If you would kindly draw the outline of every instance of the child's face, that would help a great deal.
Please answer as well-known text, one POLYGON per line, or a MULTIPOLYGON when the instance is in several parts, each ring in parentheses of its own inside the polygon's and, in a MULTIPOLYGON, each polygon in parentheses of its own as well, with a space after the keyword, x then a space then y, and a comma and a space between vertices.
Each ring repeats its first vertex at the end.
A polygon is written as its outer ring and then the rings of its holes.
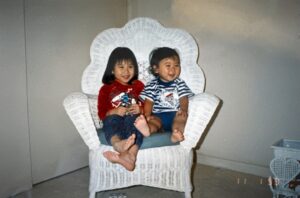
POLYGON ((171 57, 163 59, 160 61, 158 66, 154 66, 155 72, 155 73, 159 75, 160 79, 165 82, 169 82, 174 80, 179 77, 181 70, 180 63, 178 57, 171 57))
POLYGON ((130 80, 134 77, 134 66, 130 60, 124 60, 120 62, 117 62, 113 70, 114 75, 116 80, 120 83, 126 85, 127 85, 130 80))

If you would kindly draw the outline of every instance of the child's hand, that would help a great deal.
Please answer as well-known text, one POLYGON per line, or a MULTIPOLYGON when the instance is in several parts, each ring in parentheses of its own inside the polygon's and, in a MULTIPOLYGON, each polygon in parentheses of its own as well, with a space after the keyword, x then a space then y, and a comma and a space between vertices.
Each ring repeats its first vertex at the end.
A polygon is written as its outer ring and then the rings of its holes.
POLYGON ((117 114, 121 116, 124 116, 126 114, 127 110, 127 108, 125 107, 119 107, 115 109, 113 110, 115 110, 115 114, 117 114))
POLYGON ((132 104, 127 110, 129 114, 139 114, 141 112, 140 107, 138 104, 132 104))
POLYGON ((146 120, 149 121, 154 119, 156 118, 152 115, 146 115, 148 116, 145 115, 146 120))
POLYGON ((178 116, 183 116, 181 117, 186 118, 188 115, 187 111, 182 111, 184 110, 179 109, 176 114, 178 116))

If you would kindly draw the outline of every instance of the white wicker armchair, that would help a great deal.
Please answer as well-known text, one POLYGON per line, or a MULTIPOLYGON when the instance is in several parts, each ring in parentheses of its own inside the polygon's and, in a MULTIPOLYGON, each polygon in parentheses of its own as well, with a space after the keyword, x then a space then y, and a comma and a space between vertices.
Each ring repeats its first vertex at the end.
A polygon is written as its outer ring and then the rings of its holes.
POLYGON ((99 34, 94 40, 91 46, 90 52, 91 56, 91 62, 85 70, 82 79, 82 89, 83 93, 73 93, 66 97, 64 101, 64 106, 67 113, 89 149, 90 184, 89 186, 90 198, 95 198, 96 192, 107 190, 127 187, 137 185, 142 185, 184 192, 186 197, 191 197, 192 186, 191 181, 191 171, 193 154, 192 150, 196 145, 215 111, 219 103, 219 98, 204 92, 205 79, 201 69, 197 64, 198 52, 198 48, 194 39, 186 32, 182 30, 170 28, 165 28, 156 21, 149 18, 137 18, 130 21, 122 28, 115 28, 106 30, 99 34), (186 139, 178 145, 166 146, 139 150, 137 158, 135 171, 131 172, 117 164, 112 164, 103 157, 102 153, 107 150, 114 150, 111 146, 104 145, 99 140, 96 130, 102 126, 97 115, 97 97, 101 82, 102 76, 109 56, 112 50, 119 46, 129 47, 135 53, 139 66, 139 78, 145 83, 152 77, 148 70, 149 63, 148 58, 149 54, 153 48, 165 46, 178 49, 180 54, 182 70, 181 76, 196 95, 190 100, 189 115, 184 135, 186 139))

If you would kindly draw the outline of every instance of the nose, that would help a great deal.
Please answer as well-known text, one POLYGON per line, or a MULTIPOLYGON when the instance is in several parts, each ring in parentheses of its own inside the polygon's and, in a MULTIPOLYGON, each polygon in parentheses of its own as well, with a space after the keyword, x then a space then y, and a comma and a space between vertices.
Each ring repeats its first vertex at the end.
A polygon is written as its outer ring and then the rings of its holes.
POLYGON ((173 67, 172 66, 169 70, 169 74, 171 75, 175 74, 175 68, 173 67))
POLYGON ((124 74, 128 74, 129 73, 129 69, 127 68, 126 68, 123 70, 124 74))

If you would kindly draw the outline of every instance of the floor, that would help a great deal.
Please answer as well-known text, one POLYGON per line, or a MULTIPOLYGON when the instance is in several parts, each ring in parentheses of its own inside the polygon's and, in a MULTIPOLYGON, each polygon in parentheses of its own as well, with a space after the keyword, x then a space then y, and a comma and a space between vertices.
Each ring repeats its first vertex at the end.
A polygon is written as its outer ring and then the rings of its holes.
MULTIPOLYGON (((242 173, 198 164, 195 168, 193 178, 194 190, 192 194, 194 198, 213 198, 217 197, 228 198, 239 198, 243 197, 248 198, 263 198, 272 197, 272 195, 267 184, 266 178, 262 178, 257 176, 242 173)), ((13 198, 87 198, 88 194, 89 168, 83 168, 79 170, 53 179, 39 184, 35 185, 31 191, 14 196, 13 198)), ((185 194, 179 192, 164 190, 156 188, 141 186, 137 186, 129 188, 112 191, 101 192, 97 194, 97 198, 176 198, 183 198, 185 194)))

